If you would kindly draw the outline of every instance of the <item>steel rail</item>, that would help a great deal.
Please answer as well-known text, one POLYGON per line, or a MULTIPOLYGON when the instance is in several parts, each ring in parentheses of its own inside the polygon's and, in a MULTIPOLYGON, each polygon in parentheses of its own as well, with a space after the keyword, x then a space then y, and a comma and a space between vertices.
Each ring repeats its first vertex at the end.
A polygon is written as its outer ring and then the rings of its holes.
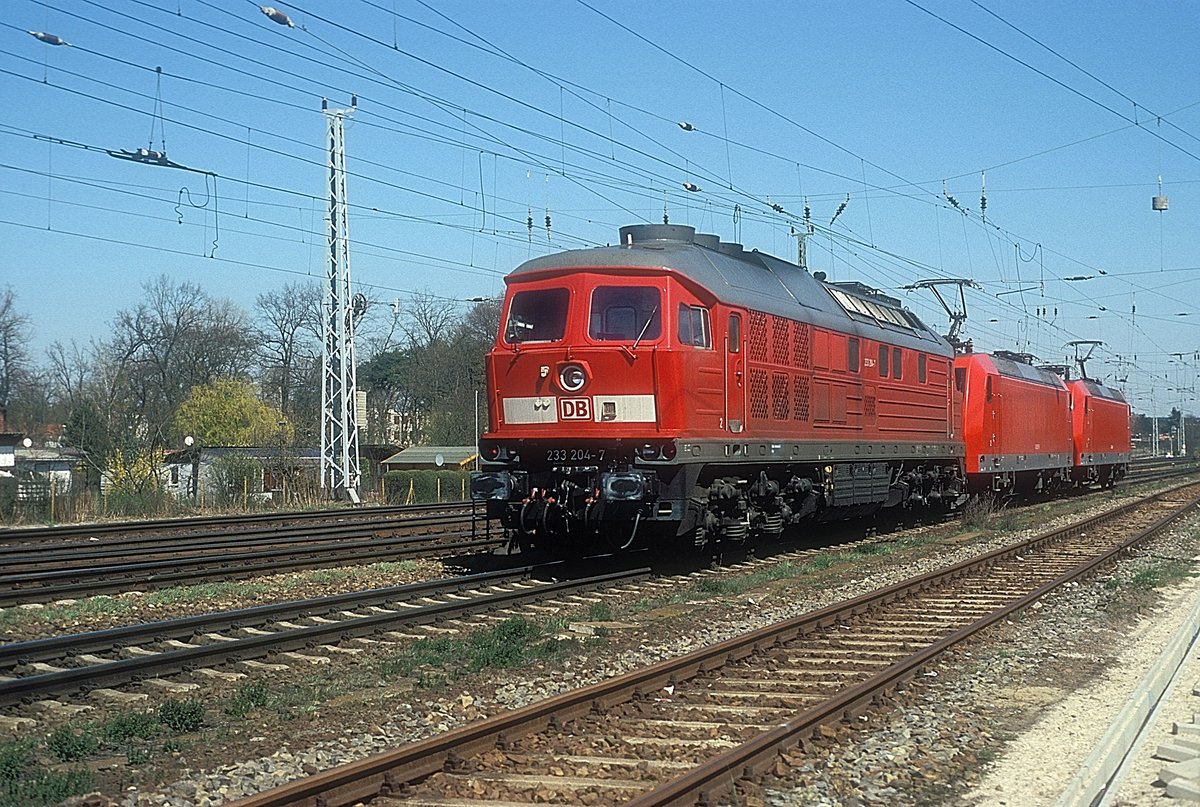
MULTIPOLYGON (((49 542, 72 537, 90 538, 106 534, 161 533, 172 534, 203 527, 217 527, 221 530, 264 523, 303 523, 313 521, 340 521, 379 518, 406 517, 421 513, 444 510, 455 512, 471 511, 473 502, 466 500, 431 504, 349 507, 312 511, 275 511, 235 515, 203 516, 132 521, 94 522, 79 524, 0 528, 0 545, 16 542, 49 542)), ((1140 473, 1156 471, 1164 466, 1185 466, 1192 464, 1178 459, 1144 458, 1130 463, 1131 477, 1140 473)))
POLYGON ((151 585, 157 588, 215 578, 229 579, 370 560, 389 559, 424 553, 437 546, 439 552, 458 553, 497 545, 497 539, 479 539, 438 544, 427 537, 406 536, 399 538, 372 539, 315 547, 235 553, 217 556, 210 555, 64 569, 50 572, 28 572, 0 576, 0 607, 126 590, 136 585, 151 585))
POLYGON ((404 517, 438 510, 469 511, 472 503, 468 501, 452 501, 434 504, 426 504, 335 508, 315 511, 276 511, 236 515, 200 516, 132 521, 94 522, 79 524, 0 528, 0 543, 42 541, 53 541, 75 536, 86 538, 104 534, 152 533, 157 532, 173 534, 199 527, 218 527, 222 529, 265 523, 302 523, 316 521, 341 521, 367 518, 404 517))
MULTIPOLYGON (((962 642, 1031 605, 1055 589, 1083 577, 1200 508, 1200 498, 1195 498, 1187 505, 1170 513, 1107 551, 1081 564, 1023 596, 962 628, 862 682, 839 693, 834 697, 763 734, 702 764, 688 773, 629 801, 627 807, 676 807, 695 804, 727 794, 731 777, 751 779, 764 773, 774 762, 780 752, 793 747, 824 724, 843 717, 854 718, 881 698, 888 697, 935 659, 962 642)), ((1057 536, 1040 536, 1025 547, 1002 550, 999 559, 1057 540, 1057 536)), ((1079 534, 1083 531, 1078 524, 1062 530, 1062 535, 1079 534)))
POLYGON ((412 598, 461 591, 472 586, 494 585, 526 579, 536 567, 528 567, 372 589, 300 600, 293 600, 239 609, 199 614, 147 623, 133 624, 80 633, 66 634, 0 645, 0 669, 9 668, 18 664, 59 659, 65 656, 109 650, 152 638, 156 641, 190 636, 198 632, 265 624, 275 620, 287 620, 349 607, 362 608, 401 598, 412 598))
MULTIPOLYGON (((189 669, 199 664, 246 660, 376 633, 408 625, 427 624, 484 611, 490 611, 614 585, 648 576, 651 570, 642 568, 604 574, 582 579, 545 583, 525 577, 532 585, 523 590, 480 593, 468 600, 437 603, 392 612, 350 617, 334 622, 279 630, 275 632, 158 653, 0 681, 0 705, 7 705, 50 692, 58 693, 128 682, 137 678, 189 669)), ((486 585, 498 585, 490 574, 486 585)), ((462 585, 455 585, 454 592, 463 590, 462 585)), ((64 639, 45 640, 58 643, 64 639)))
MULTIPOLYGON (((483 751, 596 711, 601 711, 735 661, 844 620, 1032 550, 1087 531, 1190 486, 1184 484, 1084 520, 887 587, 602 682, 578 689, 390 751, 378 754, 233 802, 234 807, 335 807, 402 792, 405 786, 444 769, 452 759, 483 751)), ((631 802, 640 806, 709 803, 729 790, 731 773, 754 775, 785 749, 828 719, 855 713, 892 691, 942 652, 1033 601, 1054 588, 1087 573, 1198 507, 1198 498, 1143 531, 967 627, 962 628, 862 683, 844 690, 822 707, 814 708, 738 748, 729 751, 631 802)))
POLYGON ((0 547, 0 564, 9 569, 24 566, 60 565, 67 563, 79 565, 113 557, 151 556, 184 552, 225 551, 230 549, 327 543, 362 537, 375 537, 438 527, 464 527, 468 523, 462 515, 416 516, 405 521, 385 520, 369 520, 333 525, 306 525, 282 528, 257 529, 237 532, 211 532, 166 536, 136 536, 97 543, 77 544, 52 544, 38 547, 22 546, 0 547))

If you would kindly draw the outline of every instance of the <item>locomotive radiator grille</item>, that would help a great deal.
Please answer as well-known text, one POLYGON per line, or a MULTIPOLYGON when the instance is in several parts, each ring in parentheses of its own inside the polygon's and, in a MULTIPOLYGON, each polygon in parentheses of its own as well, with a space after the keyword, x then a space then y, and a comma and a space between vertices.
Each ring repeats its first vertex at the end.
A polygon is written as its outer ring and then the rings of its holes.
POLYGON ((789 387, 789 377, 787 373, 775 372, 772 376, 772 414, 775 420, 789 420, 791 397, 789 387))
POLYGON ((793 359, 796 367, 802 369, 811 369, 811 341, 810 326, 806 323, 797 323, 793 331, 794 344, 793 349, 793 359))
POLYGON ((802 421, 808 421, 810 417, 810 378, 806 375, 796 375, 794 378, 794 397, 793 416, 795 420, 802 421))
POLYGON ((751 311, 749 314, 748 343, 749 361, 765 363, 768 357, 767 342, 767 315, 761 312, 751 311))
POLYGON ((772 316, 772 334, 771 339, 772 359, 775 364, 782 365, 791 365, 791 321, 782 317, 772 316))
POLYGON ((752 368, 749 372, 750 413, 751 417, 761 420, 767 419, 769 414, 768 403, 768 373, 764 370, 752 368))

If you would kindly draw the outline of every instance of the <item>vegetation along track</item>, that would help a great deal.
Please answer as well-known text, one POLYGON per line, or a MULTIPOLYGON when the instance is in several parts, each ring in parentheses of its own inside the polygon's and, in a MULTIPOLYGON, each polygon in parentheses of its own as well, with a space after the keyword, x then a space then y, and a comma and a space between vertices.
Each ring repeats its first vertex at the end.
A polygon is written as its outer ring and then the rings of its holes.
POLYGON ((0 607, 122 591, 132 587, 155 588, 214 579, 224 579, 432 554, 442 555, 476 551, 499 544, 499 536, 471 532, 468 519, 461 511, 333 524, 261 528, 232 534, 221 532, 192 533, 185 536, 109 538, 98 544, 45 544, 34 547, 0 545, 0 607))
POLYGON ((158 686, 176 690, 195 689, 196 685, 165 682, 158 677, 186 672, 217 678, 243 677, 243 673, 215 670, 220 666, 239 663, 249 669, 262 665, 261 659, 277 656, 277 660, 307 660, 297 652, 316 648, 317 653, 357 653, 355 641, 424 625, 629 583, 648 576, 648 569, 636 569, 559 582, 534 579, 535 568, 524 568, 276 604, 10 644, 0 645, 0 707, 13 707, 25 702, 151 679, 158 686))
POLYGON ((786 752, 827 725, 886 704, 888 697, 940 654, 1064 584, 1091 572, 1200 506, 1200 485, 1191 484, 1141 499, 1108 512, 951 566, 673 659, 258 794, 237 802, 237 807, 278 807, 282 805, 346 805, 369 799, 373 807, 407 804, 444 807, 469 803, 535 803, 664 805, 742 803, 768 770, 787 763, 786 752))

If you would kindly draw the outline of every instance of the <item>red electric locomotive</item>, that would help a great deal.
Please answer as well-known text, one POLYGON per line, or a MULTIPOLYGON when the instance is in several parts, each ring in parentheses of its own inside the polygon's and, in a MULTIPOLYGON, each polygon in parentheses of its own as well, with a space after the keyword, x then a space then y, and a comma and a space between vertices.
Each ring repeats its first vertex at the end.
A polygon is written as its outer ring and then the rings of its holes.
POLYGON ((1093 379, 1081 378, 1068 381, 1067 385, 1071 393, 1074 452, 1073 459, 1073 479, 1078 484, 1111 487, 1125 475, 1132 451, 1130 408, 1121 393, 1093 379))
POLYGON ((642 538, 675 536, 697 546, 776 534, 802 519, 840 518, 890 507, 953 503, 965 489, 963 444, 956 411, 962 400, 950 383, 954 349, 894 299, 861 284, 827 282, 796 265, 677 225, 637 225, 620 229, 620 245, 560 253, 528 261, 509 275, 497 342, 488 355, 489 425, 479 444, 487 468, 472 478, 472 496, 486 501, 488 517, 501 520, 516 544, 555 547, 599 537, 620 548, 642 538))
POLYGON ((1071 482, 1073 454, 1071 408, 1071 394, 1062 378, 1052 370, 1031 366, 1028 356, 1000 351, 994 353, 964 353, 955 358, 955 389, 964 395, 963 432, 966 452, 966 471, 970 492, 1019 493, 1055 490, 1071 482))

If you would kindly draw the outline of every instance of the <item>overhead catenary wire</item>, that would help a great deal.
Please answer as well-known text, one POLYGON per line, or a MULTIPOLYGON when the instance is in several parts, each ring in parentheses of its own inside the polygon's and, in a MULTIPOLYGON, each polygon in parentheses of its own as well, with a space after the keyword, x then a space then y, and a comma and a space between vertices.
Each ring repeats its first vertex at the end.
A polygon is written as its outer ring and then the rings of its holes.
MULTIPOLYGON (((868 238, 866 240, 869 242, 874 240, 875 239, 868 234, 868 238)), ((751 217, 755 217, 755 212, 751 211, 750 215, 751 217)), ((838 237, 833 235, 829 235, 825 237, 829 237, 832 238, 834 237, 838 237)), ((524 207, 524 205, 521 206, 524 207)))

